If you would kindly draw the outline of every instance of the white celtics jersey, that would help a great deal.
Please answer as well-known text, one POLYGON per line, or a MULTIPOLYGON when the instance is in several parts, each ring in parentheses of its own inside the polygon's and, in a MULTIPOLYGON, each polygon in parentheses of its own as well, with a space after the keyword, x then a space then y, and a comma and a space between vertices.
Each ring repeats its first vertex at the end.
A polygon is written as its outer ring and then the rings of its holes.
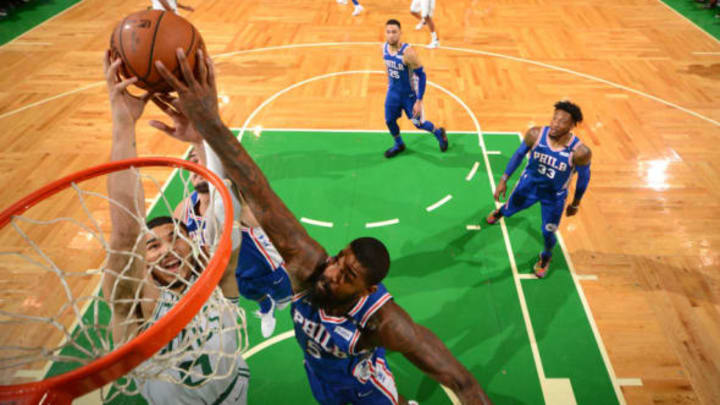
MULTIPOLYGON (((167 4, 170 6, 171 10, 166 10, 168 11, 172 11, 176 13, 177 13, 177 0, 166 0, 167 4)), ((162 4, 159 0, 152 0, 152 8, 158 10, 164 10, 164 8, 162 4)))
MULTIPOLYGON (((245 327, 240 325, 237 301, 226 300, 217 287, 208 301, 193 319, 169 344, 136 369, 136 381, 140 382, 142 395, 151 404, 230 404, 245 405, 247 401, 247 391, 249 376, 249 368, 239 352, 245 327)), ((179 299, 176 295, 165 290, 157 304, 151 322, 156 321, 165 315, 179 299)))

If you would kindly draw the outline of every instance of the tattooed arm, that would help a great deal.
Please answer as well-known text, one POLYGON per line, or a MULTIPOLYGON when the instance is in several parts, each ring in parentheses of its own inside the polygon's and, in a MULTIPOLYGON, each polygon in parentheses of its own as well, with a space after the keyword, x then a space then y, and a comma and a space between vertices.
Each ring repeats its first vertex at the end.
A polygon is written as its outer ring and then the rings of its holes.
POLYGON ((454 392, 464 405, 490 405, 491 401, 473 376, 453 355, 434 333, 425 327, 414 322, 408 314, 398 305, 393 301, 389 301, 375 314, 370 319, 367 326, 368 331, 360 342, 360 348, 365 348, 381 346, 387 349, 400 352, 419 369, 454 392))
POLYGON ((178 94, 177 106, 218 155, 229 178, 238 186, 252 211, 262 227, 285 260, 295 291, 303 290, 303 284, 316 268, 328 258, 327 253, 305 230, 288 208, 272 189, 263 173, 244 148, 222 121, 219 115, 213 63, 198 50, 196 76, 193 73, 182 50, 178 48, 177 55, 184 80, 184 83, 171 74, 160 62, 156 62, 159 72, 178 94))

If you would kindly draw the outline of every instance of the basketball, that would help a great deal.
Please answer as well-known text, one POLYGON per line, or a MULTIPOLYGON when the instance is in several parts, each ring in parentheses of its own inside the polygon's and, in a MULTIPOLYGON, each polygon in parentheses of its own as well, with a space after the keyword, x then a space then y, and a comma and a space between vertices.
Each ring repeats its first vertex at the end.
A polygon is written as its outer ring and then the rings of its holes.
POLYGON ((119 71, 124 78, 138 77, 136 85, 143 89, 161 93, 173 91, 159 73, 155 65, 155 61, 161 61, 167 69, 177 76, 181 78, 181 74, 176 55, 176 49, 181 48, 185 51, 190 67, 195 71, 197 49, 201 49, 205 52, 204 43, 198 30, 188 21, 175 13, 159 10, 146 10, 129 15, 124 18, 113 31, 110 41, 110 47, 113 58, 119 56, 123 62, 119 71))

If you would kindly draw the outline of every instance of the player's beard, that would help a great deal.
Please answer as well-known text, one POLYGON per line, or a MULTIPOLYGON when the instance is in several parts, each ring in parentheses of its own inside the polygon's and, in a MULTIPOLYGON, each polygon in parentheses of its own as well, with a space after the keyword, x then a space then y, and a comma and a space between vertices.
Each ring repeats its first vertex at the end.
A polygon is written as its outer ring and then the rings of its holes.
POLYGON ((324 263, 316 269, 311 277, 309 278, 308 299, 313 307, 326 310, 330 310, 334 308, 343 307, 356 300, 355 296, 348 299, 340 300, 333 296, 329 286, 323 275, 327 263, 324 263))

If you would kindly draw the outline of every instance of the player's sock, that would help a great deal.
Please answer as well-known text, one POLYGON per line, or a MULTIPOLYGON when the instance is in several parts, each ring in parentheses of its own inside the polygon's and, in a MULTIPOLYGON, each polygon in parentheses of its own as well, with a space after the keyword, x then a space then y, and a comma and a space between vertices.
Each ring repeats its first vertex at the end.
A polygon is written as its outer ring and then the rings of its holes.
POLYGON ((273 307, 271 297, 270 299, 267 295, 261 299, 258 303, 260 307, 260 312, 264 314, 265 314, 269 313, 272 309, 273 307))
POLYGON ((434 134, 436 129, 433 123, 429 121, 425 121, 419 125, 416 125, 417 128, 422 129, 426 131, 430 132, 434 134))
POLYGON ((394 137, 395 146, 399 147, 404 145, 404 143, 402 137, 399 135, 395 136, 394 137))
POLYGON ((352 2, 355 6, 359 6, 359 4, 358 0, 352 0, 352 2))
POLYGON ((438 41, 437 33, 435 32, 431 32, 431 40, 434 41, 438 41))
POLYGON ((398 137, 400 134, 400 130, 398 125, 396 121, 386 121, 386 124, 389 130, 391 135, 394 137, 398 137))
POLYGON ((550 252, 543 251, 540 256, 541 262, 541 266, 544 267, 545 267, 550 260, 552 256, 552 253, 550 252))

